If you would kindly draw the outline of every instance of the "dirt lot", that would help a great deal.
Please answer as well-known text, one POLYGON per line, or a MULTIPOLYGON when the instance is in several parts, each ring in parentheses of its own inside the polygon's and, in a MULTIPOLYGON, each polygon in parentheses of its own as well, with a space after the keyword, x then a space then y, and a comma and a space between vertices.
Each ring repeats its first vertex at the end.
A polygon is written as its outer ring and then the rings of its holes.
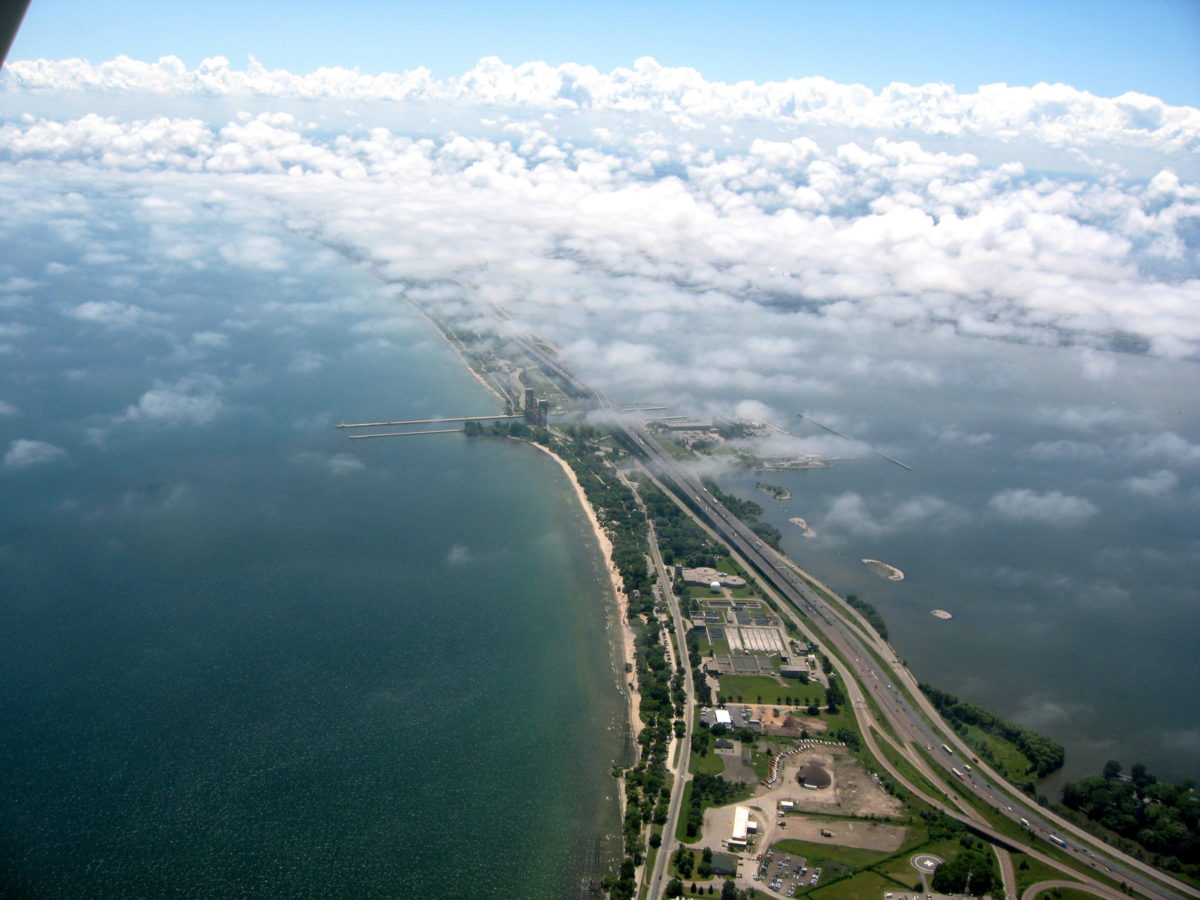
POLYGON ((760 720, 765 734, 799 737, 802 730, 806 730, 810 735, 817 736, 826 731, 828 726, 821 719, 800 715, 796 708, 750 704, 756 718, 760 720))
POLYGON ((905 827, 869 822, 856 822, 844 820, 822 820, 818 817, 800 816, 789 816, 786 837, 812 842, 882 851, 894 851, 902 845, 906 831, 905 827), (832 837, 821 836, 822 830, 832 832, 832 837))
POLYGON ((825 812, 857 816, 889 816, 899 812, 902 805, 900 801, 886 794, 852 757, 842 750, 830 747, 818 747, 788 757, 783 761, 780 780, 775 787, 755 796, 754 802, 774 805, 781 799, 792 799, 798 812, 825 812), (797 783, 796 772, 808 762, 816 762, 832 775, 832 785, 820 790, 808 790, 797 783))

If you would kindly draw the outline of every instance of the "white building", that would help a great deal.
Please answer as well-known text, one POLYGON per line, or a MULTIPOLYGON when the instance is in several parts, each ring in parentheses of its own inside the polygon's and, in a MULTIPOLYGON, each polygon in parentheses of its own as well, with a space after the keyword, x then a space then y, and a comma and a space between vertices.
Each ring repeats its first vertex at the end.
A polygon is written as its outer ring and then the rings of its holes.
POLYGON ((731 837, 728 842, 730 846, 739 846, 744 847, 746 845, 751 824, 749 807, 739 806, 735 809, 735 814, 731 837))

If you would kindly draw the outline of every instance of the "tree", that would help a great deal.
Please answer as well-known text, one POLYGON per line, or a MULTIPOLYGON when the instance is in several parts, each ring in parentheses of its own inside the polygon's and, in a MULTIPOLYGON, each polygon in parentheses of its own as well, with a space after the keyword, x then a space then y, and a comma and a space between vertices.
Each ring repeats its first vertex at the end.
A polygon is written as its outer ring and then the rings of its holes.
POLYGON ((731 880, 726 880, 723 885, 721 895, 722 900, 738 900, 738 891, 735 882, 731 880))
POLYGON ((974 896, 982 896, 992 891, 997 883, 994 865, 994 857, 989 850, 974 845, 959 854, 953 859, 938 866, 932 881, 933 890, 942 893, 968 893, 974 896))
POLYGON ((1132 781, 1140 793, 1148 786, 1156 782, 1158 778, 1149 772, 1144 764, 1137 763, 1132 766, 1130 774, 1132 781))
POLYGON ((1102 774, 1105 779, 1112 780, 1117 779, 1121 772, 1121 764, 1115 760, 1110 760, 1105 763, 1102 774))
POLYGON ((677 878, 673 878, 668 884, 666 888, 666 896, 669 898, 674 898, 681 897, 684 892, 684 887, 682 882, 677 878))

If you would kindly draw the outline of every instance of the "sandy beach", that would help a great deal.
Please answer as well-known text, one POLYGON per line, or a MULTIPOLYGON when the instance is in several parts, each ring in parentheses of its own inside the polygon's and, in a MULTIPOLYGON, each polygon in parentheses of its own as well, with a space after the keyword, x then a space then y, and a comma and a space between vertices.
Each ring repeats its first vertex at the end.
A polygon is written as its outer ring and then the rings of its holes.
MULTIPOLYGON (((595 513, 569 464, 545 446, 531 442, 526 442, 549 455, 560 465, 566 474, 590 522, 604 557, 611 585, 617 602, 623 667, 627 666, 631 674, 636 668, 634 633, 627 623, 628 599, 623 592, 621 580, 612 559, 612 543, 601 526, 595 513)), ((504 395, 475 369, 468 354, 458 341, 452 338, 437 320, 406 296, 410 305, 432 325, 435 330, 457 354, 473 377, 498 399, 505 400, 504 395)), ((637 690, 635 677, 622 671, 621 675, 628 700, 628 710, 632 736, 635 744, 643 726, 639 714, 640 694, 637 690)))
MULTIPOLYGON (((618 627, 620 631, 622 647, 622 660, 632 671, 636 669, 634 634, 627 621, 628 599, 624 593, 619 575, 612 559, 612 543, 600 524, 597 517, 573 471, 566 461, 544 446, 530 442, 530 446, 536 447, 556 461, 565 472, 591 524, 604 557, 611 585, 616 598, 619 616, 618 627)), ((639 714, 640 694, 632 685, 636 683, 633 676, 622 673, 627 698, 632 737, 635 743, 643 727, 639 714)))
POLYGON ((427 312, 418 304, 405 295, 404 299, 427 321, 460 358, 468 372, 486 389, 503 402, 508 399, 500 390, 481 375, 474 367, 468 353, 461 343, 447 332, 436 319, 427 312))

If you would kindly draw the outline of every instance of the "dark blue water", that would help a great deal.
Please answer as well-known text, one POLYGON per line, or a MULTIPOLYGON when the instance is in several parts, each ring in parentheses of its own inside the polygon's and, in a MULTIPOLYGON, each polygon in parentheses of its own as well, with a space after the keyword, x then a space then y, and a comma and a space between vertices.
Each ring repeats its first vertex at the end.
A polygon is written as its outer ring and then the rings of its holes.
MULTIPOLYGON (((214 229, 202 273, 137 257, 138 226, 121 202, 102 201, 117 244, 145 268, 135 281, 110 288, 90 270, 49 280, 8 317, 29 329, 0 371, 0 397, 16 411, 0 419, 2 444, 37 439, 63 451, 44 463, 4 467, 0 490, 0 894, 49 898, 157 896, 463 897, 474 893, 547 898, 569 895, 606 860, 618 816, 610 766, 624 750, 624 731, 609 631, 612 601, 595 541, 560 469, 543 454, 515 444, 466 441, 457 435, 351 443, 329 426, 340 419, 489 412, 496 404, 427 325, 363 274, 284 236, 288 271, 223 266, 214 229), (71 313, 84 298, 138 305, 147 312, 136 325, 100 324, 71 313), (386 303, 396 307, 386 335, 360 327, 386 303)), ((80 248, 40 234, 9 250, 9 262, 40 273, 48 260, 79 266, 80 248)))

